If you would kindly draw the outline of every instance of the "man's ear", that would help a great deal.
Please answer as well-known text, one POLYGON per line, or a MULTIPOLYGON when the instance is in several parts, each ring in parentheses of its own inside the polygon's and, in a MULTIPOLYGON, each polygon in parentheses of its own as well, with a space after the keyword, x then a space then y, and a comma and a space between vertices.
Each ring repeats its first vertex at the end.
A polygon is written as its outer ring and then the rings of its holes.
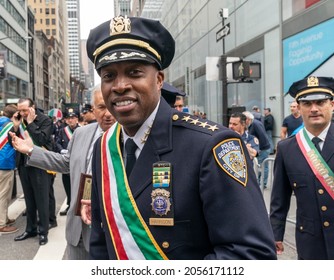
POLYGON ((164 78, 164 72, 162 71, 158 71, 157 76, 159 90, 161 90, 163 86, 164 78))

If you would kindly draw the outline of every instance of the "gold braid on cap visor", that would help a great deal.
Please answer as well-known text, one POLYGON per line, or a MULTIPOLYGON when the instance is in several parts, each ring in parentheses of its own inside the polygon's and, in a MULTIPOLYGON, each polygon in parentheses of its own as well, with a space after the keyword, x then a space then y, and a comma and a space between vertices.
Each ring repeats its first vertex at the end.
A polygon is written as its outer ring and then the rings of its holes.
POLYGON ((309 89, 302 91, 296 95, 295 99, 297 100, 299 97, 308 93, 313 93, 317 92, 322 93, 328 93, 332 95, 333 97, 333 91, 330 90, 325 88, 312 88, 310 89, 309 89))
POLYGON ((152 53, 157 57, 159 61, 161 61, 161 57, 157 51, 153 48, 146 42, 140 40, 130 39, 115 39, 104 44, 98 48, 97 48, 93 54, 94 58, 94 64, 96 63, 96 59, 98 55, 106 49, 113 46, 118 45, 131 45, 136 46, 143 49, 146 49, 152 53))

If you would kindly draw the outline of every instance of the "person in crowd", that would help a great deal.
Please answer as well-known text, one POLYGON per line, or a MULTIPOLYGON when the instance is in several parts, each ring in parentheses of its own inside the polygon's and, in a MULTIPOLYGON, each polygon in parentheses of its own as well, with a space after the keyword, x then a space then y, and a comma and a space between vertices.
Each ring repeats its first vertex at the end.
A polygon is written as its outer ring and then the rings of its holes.
POLYGON ((262 195, 259 189, 245 145, 237 133, 218 124, 177 111, 169 106, 161 96, 164 77, 163 69, 169 66, 173 58, 175 50, 175 40, 160 22, 140 17, 118 16, 91 30, 87 43, 87 53, 101 78, 101 89, 107 107, 118 121, 95 143, 93 160, 92 213, 92 231, 90 245, 90 256, 94 259, 276 259, 273 237, 262 195))
MULTIPOLYGON (((61 153, 61 154, 65 154, 69 151, 67 149, 70 141, 75 130, 79 127, 78 122, 78 113, 72 108, 67 108, 67 112, 65 112, 65 115, 67 126, 61 129, 58 134, 55 151, 61 153)), ((70 174, 66 173, 62 173, 62 180, 64 188, 67 198, 67 206, 65 210, 61 211, 60 211, 59 215, 63 216, 67 215, 68 210, 69 210, 71 198, 71 189, 70 174)))
POLYGON ((184 98, 181 96, 177 96, 174 104, 174 108, 179 111, 182 112, 184 107, 184 98))
POLYGON ((284 250, 283 244, 286 221, 292 193, 295 195, 297 204, 295 237, 298 259, 319 260, 334 259, 334 187, 334 159, 333 155, 334 135, 334 127, 331 121, 334 104, 333 98, 334 94, 334 79, 330 77, 319 77, 311 76, 292 84, 288 92, 296 101, 303 120, 304 126, 297 134, 278 143, 274 169, 274 178, 270 208, 270 218, 276 242, 277 253, 281 254, 284 250))
POLYGON ((262 122, 263 124, 264 122, 264 117, 262 115, 260 110, 258 106, 257 107, 256 105, 252 107, 252 109, 251 113, 253 114, 254 118, 262 122))
POLYGON ((291 113, 290 115, 284 118, 281 129, 280 136, 281 140, 296 134, 303 126, 303 120, 301 115, 298 109, 298 103, 294 100, 290 105, 290 109, 291 113))
POLYGON ((260 150, 259 149, 259 142, 257 138, 249 133, 246 128, 246 122, 247 118, 244 114, 240 112, 236 112, 231 115, 229 122, 229 128, 241 135, 241 139, 243 140, 246 145, 249 155, 252 160, 257 156, 260 150))
POLYGON ((14 178, 15 174, 14 171, 16 167, 16 152, 8 140, 8 133, 13 126, 12 119, 17 111, 17 105, 11 104, 4 107, 3 114, 0 118, 0 234, 8 234, 17 232, 18 228, 12 225, 16 220, 8 218, 8 208, 10 204, 12 196, 12 191, 14 184, 14 178))
POLYGON ((90 104, 84 104, 82 110, 81 114, 83 118, 83 122, 86 124, 89 124, 97 121, 94 113, 93 112, 93 106, 90 104))
POLYGON ((47 151, 36 146, 31 142, 30 138, 23 140, 16 136, 13 141, 13 145, 18 151, 25 152, 32 149, 31 155, 27 163, 30 165, 46 169, 51 169, 61 173, 70 173, 71 185, 71 200, 70 207, 67 214, 66 229, 66 237, 67 243, 66 258, 73 260, 89 259, 89 246, 90 228, 82 222, 80 216, 76 215, 77 200, 81 174, 92 174, 92 154, 95 141, 100 137, 102 132, 107 130, 116 121, 107 109, 102 96, 100 84, 92 89, 92 99, 93 109, 97 122, 89 124, 79 128, 75 129, 67 148, 67 153, 63 154, 47 151))
MULTIPOLYGON (((250 134, 255 136, 259 141, 259 145, 260 151, 257 156, 258 162, 259 165, 263 165, 262 164, 266 158, 268 158, 270 151, 270 145, 264 126, 262 122, 254 118, 254 116, 251 112, 247 111, 246 111, 242 113, 245 114, 247 119, 246 122, 247 128, 250 134)), ((264 183, 263 188, 267 188, 268 175, 269 169, 268 164, 265 164, 264 168, 263 181, 264 183)), ((258 177, 259 183, 262 175, 260 172, 258 177)))
POLYGON ((176 88, 170 84, 166 82, 164 82, 161 90, 161 94, 162 96, 172 108, 173 107, 179 95, 181 97, 185 96, 185 93, 176 88))
POLYGON ((270 154, 274 154, 274 149, 273 136, 274 122, 274 118, 271 113, 271 108, 264 108, 264 125, 266 133, 267 134, 270 145, 270 154))
MULTIPOLYGON (((29 156, 31 155, 32 149, 22 153, 18 153, 19 161, 18 171, 23 190, 26 206, 26 218, 27 220, 25 232, 14 238, 15 241, 21 241, 39 235, 39 244, 44 245, 48 243, 49 220, 49 193, 51 184, 51 180, 53 175, 42 169, 26 165, 29 156), (37 220, 37 213, 38 215, 38 223, 37 220)), ((18 100, 18 110, 13 119, 13 126, 12 131, 18 136, 24 137, 28 134, 34 143, 42 149, 53 150, 52 134, 53 128, 52 121, 49 117, 45 115, 39 110, 35 109, 35 103, 29 98, 23 98, 18 100)))

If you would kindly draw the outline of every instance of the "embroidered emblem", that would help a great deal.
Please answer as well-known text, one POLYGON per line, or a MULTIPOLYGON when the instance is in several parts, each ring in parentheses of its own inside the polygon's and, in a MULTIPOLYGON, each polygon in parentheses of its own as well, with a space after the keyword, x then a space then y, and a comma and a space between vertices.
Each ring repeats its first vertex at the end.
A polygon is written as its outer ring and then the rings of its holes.
POLYGON ((319 86, 319 82, 317 77, 311 76, 309 78, 308 76, 307 82, 307 86, 310 87, 317 87, 319 86))
POLYGON ((117 16, 112 19, 110 23, 110 35, 116 35, 124 33, 130 33, 131 31, 131 23, 130 19, 126 16, 125 17, 121 16, 117 16))
POLYGON ((170 192, 164 189, 162 189, 158 188, 158 189, 153 190, 151 194, 152 201, 151 206, 152 204, 152 209, 155 214, 159 216, 167 215, 167 214, 170 210, 171 205, 170 198, 170 192))
POLYGON ((214 156, 216 161, 223 171, 227 173, 232 178, 240 183, 245 187, 247 182, 248 177, 247 170, 247 165, 244 152, 241 144, 241 140, 236 138, 225 140, 216 145, 213 149, 214 156))
POLYGON ((103 60, 110 61, 118 59, 117 54, 118 53, 112 53, 114 54, 103 56, 99 61, 99 63, 103 61, 103 60))

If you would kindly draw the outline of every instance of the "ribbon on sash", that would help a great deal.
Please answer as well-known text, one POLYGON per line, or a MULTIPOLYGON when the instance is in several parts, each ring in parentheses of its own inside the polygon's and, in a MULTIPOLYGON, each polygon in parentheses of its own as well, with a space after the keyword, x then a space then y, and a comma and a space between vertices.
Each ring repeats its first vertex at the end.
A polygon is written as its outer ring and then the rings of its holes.
POLYGON ((102 190, 104 213, 105 211, 109 231, 111 235, 116 254, 118 259, 123 260, 133 259, 134 260, 157 260, 168 259, 155 240, 142 217, 139 211, 130 189, 126 174, 119 142, 121 130, 121 126, 117 122, 102 136, 101 147, 102 190))
MULTIPOLYGON (((8 133, 12 128, 14 123, 10 122, 4 126, 0 133, 0 151, 8 142, 8 133)), ((25 126, 22 122, 19 127, 19 137, 23 139, 25 138, 24 136, 25 126)))
POLYGON ((296 135, 297 142, 303 154, 314 174, 321 183, 328 193, 334 201, 334 174, 321 155, 315 147, 307 134, 305 128, 302 128, 296 135))
POLYGON ((73 133, 70 128, 69 126, 66 126, 64 130, 66 135, 67 136, 69 140, 71 140, 73 133))
POLYGON ((11 129, 13 126, 13 124, 14 123, 10 122, 6 124, 3 128, 0 133, 0 151, 8 142, 8 133, 11 129))

